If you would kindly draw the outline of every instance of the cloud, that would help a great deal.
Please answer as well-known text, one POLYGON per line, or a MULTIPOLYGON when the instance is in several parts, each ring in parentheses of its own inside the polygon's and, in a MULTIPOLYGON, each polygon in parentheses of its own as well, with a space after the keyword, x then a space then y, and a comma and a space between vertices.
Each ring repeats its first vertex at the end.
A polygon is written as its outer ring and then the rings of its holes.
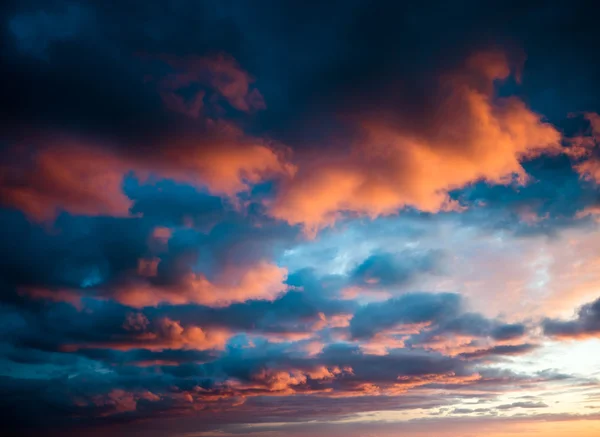
POLYGON ((356 312, 350 323, 350 329, 353 336, 358 337, 369 337, 382 330, 393 328, 399 325, 424 324, 434 324, 459 312, 461 301, 460 296, 455 294, 443 294, 413 293, 383 302, 369 304, 356 312))
POLYGON ((497 407, 496 408, 500 410, 508 410, 518 408, 532 409, 543 408, 548 408, 548 405, 542 402, 516 402, 514 403, 508 404, 504 404, 497 407))
POLYGON ((13 295, 27 296, 40 300, 68 301, 78 305, 85 296, 112 299, 137 307, 170 303, 174 304, 195 303, 214 306, 226 306, 234 302, 261 299, 273 300, 286 291, 287 269, 271 260, 287 247, 296 231, 255 214, 237 211, 214 196, 199 192, 190 187, 170 182, 128 187, 133 199, 133 208, 143 215, 131 218, 87 217, 63 215, 54 223, 52 231, 43 225, 30 222, 16 212, 3 212, 12 232, 8 228, 0 250, 11 260, 3 270, 13 295))
POLYGON ((103 348, 99 345, 91 345, 94 347, 88 347, 82 345, 77 347, 77 354, 87 358, 115 366, 133 365, 142 367, 147 366, 176 366, 188 363, 202 363, 214 360, 216 357, 213 349, 204 350, 192 349, 149 349, 145 348, 122 350, 124 349, 103 348))
POLYGON ((114 293, 114 298, 121 303, 135 307, 155 306, 161 303, 181 304, 194 303, 210 306, 227 306, 233 303, 251 300, 273 300, 286 290, 285 280, 287 276, 287 269, 265 262, 258 262, 256 265, 240 269, 226 267, 220 272, 219 279, 210 282, 203 273, 188 273, 179 281, 175 287, 159 287, 140 281, 134 281, 118 285, 114 293))
POLYGON ((437 273, 441 270, 440 265, 444 255, 437 251, 422 252, 409 250, 405 250, 397 253, 376 253, 371 255, 355 268, 351 275, 351 284, 358 286, 375 288, 395 288, 408 284, 414 279, 420 275, 430 273, 437 273))
POLYGON ((20 14, 11 18, 7 26, 15 40, 20 50, 31 55, 43 58, 47 55, 47 51, 50 45, 57 42, 66 41, 72 38, 83 31, 85 25, 90 23, 87 10, 81 6, 76 4, 68 4, 61 10, 54 12, 40 10, 27 14, 20 14))
POLYGON ((512 356, 526 354, 538 348, 538 346, 533 344, 521 344, 517 345, 499 345, 488 349, 484 349, 466 353, 462 353, 461 356, 468 359, 475 358, 484 358, 498 356, 512 356))
POLYGON ((568 151, 569 155, 575 160, 574 169, 584 178, 590 180, 596 183, 600 183, 600 150, 598 146, 600 135, 600 115, 592 112, 583 113, 584 118, 589 124, 588 131, 584 134, 575 136, 568 139, 571 147, 568 151))
POLYGON ((491 335, 494 339, 499 340, 510 340, 516 338, 522 337, 525 333, 525 326, 521 324, 504 324, 506 325, 501 325, 494 328, 491 335))
POLYGON ((553 126, 542 121, 541 117, 527 108, 523 101, 515 97, 499 98, 495 95, 494 82, 510 77, 510 66, 507 58, 502 52, 484 52, 470 57, 462 69, 442 77, 436 113, 428 114, 422 132, 395 118, 392 114, 360 114, 358 124, 362 132, 350 151, 340 150, 335 154, 312 157, 299 165, 299 172, 282 187, 273 203, 269 206, 271 214, 292 224, 302 224, 310 233, 332 224, 345 212, 372 217, 393 214, 406 206, 429 212, 461 209, 449 196, 448 192, 482 180, 495 184, 504 184, 516 180, 522 184, 528 180, 520 161, 548 152, 553 153, 559 152, 561 135, 553 126))
POLYGON ((201 350, 224 349, 226 343, 231 334, 225 330, 213 329, 205 329, 195 326, 183 326, 178 322, 165 317, 157 320, 149 327, 150 322, 140 313, 129 313, 123 327, 126 332, 115 337, 115 339, 80 345, 64 345, 65 350, 75 350, 81 347, 86 348, 95 347, 119 350, 144 349, 150 350, 181 349, 185 350, 190 349, 201 350))
POLYGON ((478 408, 474 409, 464 408, 456 408, 452 410, 452 414, 462 414, 483 413, 489 413, 493 410, 489 408, 478 408))
POLYGON ((600 336, 600 299, 584 305, 578 310, 576 318, 570 321, 566 321, 555 319, 544 319, 543 324, 544 335, 560 339, 573 339, 595 337, 600 336))
POLYGON ((207 57, 178 58, 171 56, 165 56, 159 57, 172 67, 174 71, 158 80, 161 97, 168 108, 194 118, 198 117, 203 105, 203 100, 205 96, 205 91, 201 90, 189 97, 187 102, 179 92, 195 84, 209 85, 226 100, 232 106, 238 110, 246 112, 265 109, 266 107, 263 97, 256 88, 250 89, 250 85, 253 80, 247 72, 243 71, 231 56, 224 54, 207 57))
POLYGON ((123 177, 130 168, 112 153, 99 149, 66 144, 66 141, 56 139, 55 145, 50 145, 46 151, 36 151, 30 159, 28 151, 23 151, 22 164, 16 163, 5 168, 0 179, 0 197, 4 205, 20 209, 36 219, 42 220, 54 217, 61 206, 74 214, 103 215, 127 215, 130 203, 121 188, 123 177))
MULTIPOLYGON (((51 2, 30 1, 0 6, 4 37, 0 86, 4 121, 0 126, 0 378, 2 428, 10 435, 327 435, 413 432, 423 435, 509 433, 531 421, 551 420, 546 430, 566 434, 558 420, 584 418, 552 414, 575 405, 554 402, 560 396, 586 397, 595 389, 593 377, 575 378, 563 371, 538 370, 537 354, 561 355, 556 342, 538 344, 537 320, 557 314, 565 304, 597 290, 596 149, 593 114, 562 120, 568 111, 598 111, 595 17, 571 5, 496 5, 493 14, 476 1, 466 7, 335 1, 312 6, 174 1, 166 9, 153 3, 51 2), (508 39, 526 47, 528 61, 509 45, 508 39), (524 389, 536 398, 523 399, 524 389)), ((547 319, 544 325, 569 336, 595 335, 591 308, 571 320, 547 319)))
MULTIPOLYGON (((408 293, 396 298, 368 304, 358 309, 350 322, 350 332, 354 338, 371 338, 383 333, 388 344, 393 344, 391 337, 386 339, 385 334, 397 334, 413 347, 425 346, 435 349, 446 346, 450 347, 456 341, 464 346, 475 347, 477 338, 487 338, 491 341, 506 341, 520 339, 526 334, 526 327, 520 323, 506 324, 494 319, 489 319, 479 314, 465 311, 465 302, 459 294, 445 293, 408 293)), ((505 347, 508 355, 510 346, 497 346, 489 350, 490 354, 495 350, 500 351, 505 347)))
POLYGON ((234 196, 240 192, 248 190, 250 186, 267 178, 292 171, 292 167, 286 163, 282 155, 260 139, 248 139, 236 128, 225 123, 210 122, 204 135, 173 137, 156 147, 147 147, 132 153, 82 138, 74 138, 68 135, 49 135, 35 140, 36 148, 32 150, 21 147, 15 147, 3 152, 7 157, 0 181, 0 200, 6 206, 20 209, 36 220, 46 220, 54 218, 61 210, 80 215, 101 215, 128 216, 131 203, 123 191, 124 177, 131 172, 145 181, 153 175, 208 188, 213 193, 226 196, 234 196))

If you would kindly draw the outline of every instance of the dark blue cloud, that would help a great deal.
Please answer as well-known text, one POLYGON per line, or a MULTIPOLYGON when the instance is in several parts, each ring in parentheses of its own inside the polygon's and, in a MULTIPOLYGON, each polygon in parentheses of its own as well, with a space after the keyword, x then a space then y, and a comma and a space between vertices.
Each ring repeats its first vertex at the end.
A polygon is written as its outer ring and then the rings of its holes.
POLYGON ((369 337, 380 331, 404 324, 432 323, 437 324, 445 319, 451 318, 460 312, 461 302, 461 295, 453 294, 412 293, 380 303, 371 303, 358 310, 352 319, 350 327, 354 337, 369 337))
POLYGON ((423 274, 440 272, 443 258, 443 254, 438 251, 421 252, 409 250, 405 250, 395 254, 387 253, 377 253, 372 255, 355 268, 351 275, 351 281, 357 285, 387 288, 401 287, 408 284, 417 277, 423 274))
POLYGON ((20 213, 9 211, 0 212, 2 219, 0 251, 5 263, 0 267, 4 281, 8 284, 21 286, 44 287, 67 287, 84 288, 101 284, 125 271, 136 268, 138 258, 144 255, 146 248, 146 240, 152 229, 152 224, 136 218, 123 219, 107 217, 98 217, 92 218, 64 215, 59 218, 52 228, 33 224, 20 213))
POLYGON ((579 338, 594 337, 600 335, 600 299, 582 306, 578 311, 576 317, 572 320, 544 319, 543 324, 544 332, 547 336, 561 338, 579 338))
POLYGON ((399 297, 376 303, 371 303, 357 310, 350 324, 350 331, 355 338, 369 338, 380 332, 384 332, 396 327, 400 327, 413 324, 426 324, 428 328, 408 338, 408 344, 416 346, 436 337, 452 334, 477 337, 489 337, 495 340, 513 340, 523 337, 527 331, 524 324, 505 324, 498 320, 490 319, 476 313, 465 312, 463 299, 459 294, 411 293, 399 297))
POLYGON ((479 358, 488 358, 500 356, 511 356, 525 354, 534 350, 539 346, 532 344, 520 344, 518 345, 500 345, 487 349, 482 349, 474 352, 470 352, 461 354, 461 356, 468 359, 479 358))

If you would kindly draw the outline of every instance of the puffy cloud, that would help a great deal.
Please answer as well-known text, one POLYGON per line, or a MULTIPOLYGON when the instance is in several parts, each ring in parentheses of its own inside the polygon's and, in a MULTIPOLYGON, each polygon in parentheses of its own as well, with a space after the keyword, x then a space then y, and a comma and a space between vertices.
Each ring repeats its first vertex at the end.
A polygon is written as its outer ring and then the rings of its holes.
POLYGON ((233 303, 251 300, 273 300, 286 290, 285 280, 287 276, 287 269, 265 262, 260 262, 255 265, 241 270, 226 267, 220 272, 219 277, 216 281, 209 281, 203 273, 190 273, 186 275, 173 287, 160 287, 144 282, 135 282, 118 285, 113 298, 124 304, 135 307, 155 306, 161 303, 181 304, 194 303, 210 306, 227 306, 233 303))
POLYGON ((526 327, 520 323, 507 324, 495 319, 489 319, 477 313, 470 313, 465 311, 465 303, 459 294, 445 293, 410 293, 381 302, 370 303, 358 309, 350 322, 350 331, 355 338, 367 338, 383 332, 394 333, 407 336, 411 334, 410 341, 414 346, 420 343, 426 344, 447 336, 462 336, 466 338, 487 337, 495 341, 504 341, 513 340, 523 337, 526 332, 526 327))
POLYGON ((134 393, 125 391, 121 389, 115 389, 102 396, 95 396, 92 400, 96 407, 110 407, 110 414, 115 414, 127 412, 136 411, 138 406, 138 401, 142 399, 154 402, 160 400, 160 397, 150 392, 134 393))
POLYGON ((13 153, 25 155, 23 157, 13 156, 9 165, 6 160, 0 179, 0 197, 4 205, 20 209, 32 217, 41 220, 53 218, 61 207, 75 214, 124 216, 128 214, 130 202, 121 189, 123 177, 130 169, 127 164, 109 151, 98 148, 75 145, 73 141, 58 139, 45 150, 36 150, 30 158, 28 151, 16 149, 13 153))
POLYGON ((543 322, 543 329, 545 334, 551 337, 566 339, 573 338, 571 339, 596 337, 600 336, 600 299, 582 306, 578 311, 575 319, 566 321, 555 319, 545 319, 543 322))
POLYGON ((441 270, 440 266, 443 256, 439 251, 421 252, 413 250, 406 250, 396 253, 375 253, 358 265, 351 274, 352 285, 375 288, 393 288, 402 286, 408 284, 414 279, 422 274, 431 273, 437 273, 441 270))
MULTIPOLYGON (((98 343, 98 347, 108 347, 120 350, 143 348, 150 350, 179 349, 195 349, 199 350, 216 349, 223 349, 227 341, 231 334, 223 330, 209 330, 194 326, 183 327, 180 322, 165 318, 160 319, 155 322, 151 328, 147 327, 148 321, 138 316, 146 324, 131 326, 131 316, 129 316, 123 329, 133 332, 131 336, 111 341, 98 343)), ((138 323, 141 321, 137 320, 133 323, 138 323)), ((94 345, 85 345, 89 347, 94 345)))
POLYGON ((436 114, 429 114, 422 130, 416 129, 386 113, 360 115, 358 124, 362 130, 362 138, 356 141, 351 151, 340 150, 335 154, 319 155, 299 164, 299 172, 283 187, 270 207, 271 214, 292 224, 303 224, 310 233, 334 222, 345 212, 373 217, 392 214, 407 206, 430 212, 461 208, 447 195, 450 191, 481 180, 496 184, 504 184, 516 180, 525 184, 527 176, 520 162, 546 152, 555 153, 560 150, 560 133, 551 125, 543 122, 541 117, 527 108, 523 101, 515 97, 499 98, 495 96, 494 84, 496 80, 506 80, 510 75, 510 66, 506 56, 498 51, 471 56, 462 70, 443 77, 439 92, 436 114))
POLYGON ((144 180, 153 175, 206 187, 212 192, 222 195, 232 196, 269 177, 293 171, 293 167, 286 163, 282 155, 260 139, 247 138, 236 128, 224 122, 208 122, 205 134, 194 134, 166 139, 156 147, 142 147, 136 152, 124 150, 67 135, 51 135, 33 140, 39 145, 32 151, 19 146, 2 152, 11 156, 3 161, 4 165, 0 182, 0 199, 5 206, 21 209, 35 219, 42 220, 54 218, 59 211, 65 210, 73 214, 127 216, 132 203, 123 191, 124 177, 131 172, 144 180))
POLYGON ((366 337, 374 335, 377 331, 393 328, 399 325, 423 324, 432 324, 458 313, 461 303, 459 294, 443 294, 413 293, 383 302, 369 304, 356 312, 350 323, 351 332, 356 337, 366 337))
POLYGON ((185 189, 167 183, 133 188, 143 193, 142 198, 137 191, 134 205, 156 193, 174 194, 162 204, 162 196, 152 197, 155 205, 164 206, 159 213, 148 209, 146 216, 131 218, 115 218, 62 216, 51 229, 29 222, 17 213, 5 213, 13 231, 7 235, 0 249, 11 261, 5 265, 5 277, 15 294, 42 300, 71 302, 79 306, 82 298, 93 296, 117 300, 136 307, 170 303, 175 304, 194 303, 215 306, 226 306, 233 302, 261 299, 273 300, 286 291, 287 269, 273 262, 272 258, 290 243, 286 239, 297 232, 285 226, 264 226, 272 221, 246 215, 229 208, 219 201, 213 206, 214 196, 199 193, 187 186, 195 195, 190 200, 212 205, 208 214, 190 212, 195 223, 188 225, 181 211, 187 204, 178 205, 178 198, 185 189))
POLYGON ((598 147, 600 135, 600 114, 589 112, 584 114, 584 118, 589 122, 589 128, 586 134, 574 136, 568 139, 571 147, 568 151, 569 155, 575 160, 574 167, 583 178, 588 179, 596 183, 600 183, 600 148, 598 147))
POLYGON ((465 312, 464 303, 458 294, 411 293, 381 302, 371 303, 358 309, 350 322, 350 333, 352 338, 360 343, 361 350, 368 354, 385 355, 397 349, 416 348, 439 352, 449 356, 455 356, 467 359, 489 359, 495 357, 524 354, 533 351, 537 346, 533 344, 511 344, 522 339, 527 334, 525 325, 516 323, 507 324, 495 319, 489 319, 479 314, 465 312))
POLYGON ((246 135, 233 122, 223 119, 222 114, 200 114, 205 91, 201 90, 188 102, 176 92, 197 83, 202 83, 229 102, 232 107, 245 112, 265 107, 261 94, 255 89, 250 89, 251 78, 229 55, 188 59, 169 58, 168 62, 174 71, 158 81, 159 91, 167 108, 198 118, 192 122, 177 120, 166 122, 165 130, 154 135, 118 136, 74 134, 59 128, 44 129, 36 132, 28 128, 21 133, 7 135, 8 144, 14 144, 2 150, 3 164, 0 179, 0 202, 6 206, 19 209, 38 220, 52 219, 62 210, 81 215, 104 215, 121 216, 128 215, 132 202, 123 191, 124 177, 132 172, 142 179, 153 177, 166 178, 206 187, 215 194, 231 197, 268 178, 294 173, 294 167, 287 162, 284 149, 267 140, 246 135))

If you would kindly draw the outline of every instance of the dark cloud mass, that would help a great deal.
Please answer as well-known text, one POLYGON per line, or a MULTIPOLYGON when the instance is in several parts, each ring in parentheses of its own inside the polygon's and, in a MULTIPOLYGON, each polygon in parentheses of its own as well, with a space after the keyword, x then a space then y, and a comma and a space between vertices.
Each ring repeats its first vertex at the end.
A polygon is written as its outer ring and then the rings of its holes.
POLYGON ((545 319, 543 322, 544 333, 549 336, 558 338, 573 339, 591 337, 596 337, 600 336, 600 299, 584 305, 577 311, 576 317, 572 320, 545 319))
POLYGON ((476 426, 494 417, 493 432, 517 420, 542 422, 540 410, 572 420, 573 411, 552 394, 560 390, 580 398, 597 385, 594 360, 571 372, 567 341, 600 337, 598 230, 600 211, 600 33, 592 1, 510 2, 260 1, 26 1, 5 1, 0 8, 0 427, 4 436, 136 435, 193 437, 338 435, 356 422, 355 432, 402 422, 403 429, 442 437, 460 435, 463 415, 476 426), (573 318, 566 320, 564 311, 579 306, 573 318))

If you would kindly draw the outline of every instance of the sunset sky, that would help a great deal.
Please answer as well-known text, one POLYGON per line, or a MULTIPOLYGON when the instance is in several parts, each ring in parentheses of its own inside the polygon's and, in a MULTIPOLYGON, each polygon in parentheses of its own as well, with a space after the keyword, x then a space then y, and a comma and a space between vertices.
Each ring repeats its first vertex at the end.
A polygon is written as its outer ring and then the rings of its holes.
POLYGON ((272 437, 595 437, 600 435, 600 25, 592 1, 426 1, 302 0, 122 1, 14 0, 0 5, 0 434, 9 436, 272 437))

